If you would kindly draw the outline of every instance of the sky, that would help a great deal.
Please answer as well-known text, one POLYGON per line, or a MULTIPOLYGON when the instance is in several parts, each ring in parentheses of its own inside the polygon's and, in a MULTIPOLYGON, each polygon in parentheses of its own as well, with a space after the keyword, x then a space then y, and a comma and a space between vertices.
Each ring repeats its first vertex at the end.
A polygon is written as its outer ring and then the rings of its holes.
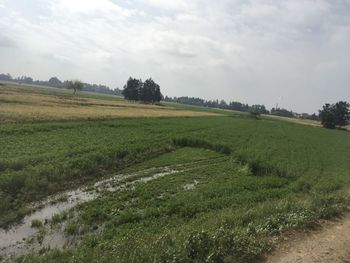
POLYGON ((342 100, 350 101, 350 0, 161 0, 0 0, 0 73, 9 73, 13 76, 26 75, 44 81, 55 75, 62 80, 77 79, 91 83, 104 84, 114 88, 123 86, 129 76, 145 79, 151 77, 161 86, 162 94, 170 96, 191 96, 209 99, 222 99, 253 104, 265 104, 269 109, 276 105, 293 111, 313 113, 318 111, 324 103, 342 100))

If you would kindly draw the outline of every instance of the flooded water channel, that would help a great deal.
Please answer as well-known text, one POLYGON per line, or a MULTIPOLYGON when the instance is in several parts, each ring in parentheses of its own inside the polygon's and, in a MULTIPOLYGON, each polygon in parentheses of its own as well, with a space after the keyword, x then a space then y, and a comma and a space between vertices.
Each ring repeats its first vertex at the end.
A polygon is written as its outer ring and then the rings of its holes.
POLYGON ((141 182, 146 183, 155 179, 180 172, 164 166, 161 171, 152 169, 141 171, 146 176, 140 177, 138 173, 128 174, 120 174, 97 182, 92 186, 86 186, 51 197, 37 205, 37 210, 23 219, 21 223, 13 226, 9 229, 5 230, 0 228, 0 263, 2 256, 3 261, 9 261, 10 258, 49 247, 61 249, 65 246, 68 246, 76 242, 75 238, 71 236, 67 236, 61 228, 57 229, 52 229, 45 224, 50 221, 53 216, 68 210, 82 203, 93 200, 100 196, 103 191, 114 192, 126 188, 131 187, 135 184, 141 182), (32 220, 40 220, 44 225, 45 233, 40 243, 35 237, 40 234, 43 228, 38 228, 32 227, 32 220), (131 179, 135 176, 135 180, 131 179))

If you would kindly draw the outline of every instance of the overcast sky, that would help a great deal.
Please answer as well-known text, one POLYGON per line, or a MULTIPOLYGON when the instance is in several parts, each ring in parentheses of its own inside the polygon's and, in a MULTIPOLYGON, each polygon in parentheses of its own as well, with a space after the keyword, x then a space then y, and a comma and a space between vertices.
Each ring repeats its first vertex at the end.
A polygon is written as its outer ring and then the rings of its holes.
POLYGON ((145 79, 151 77, 160 84, 163 94, 173 96, 185 95, 213 99, 235 100, 251 104, 264 104, 269 108, 277 105, 300 112, 315 112, 326 102, 335 102, 339 100, 350 100, 350 0, 170 0, 0 0, 0 72, 14 75, 26 75, 45 80, 54 75, 62 79, 78 79, 88 82, 108 85, 113 88, 123 86, 129 76, 145 79))

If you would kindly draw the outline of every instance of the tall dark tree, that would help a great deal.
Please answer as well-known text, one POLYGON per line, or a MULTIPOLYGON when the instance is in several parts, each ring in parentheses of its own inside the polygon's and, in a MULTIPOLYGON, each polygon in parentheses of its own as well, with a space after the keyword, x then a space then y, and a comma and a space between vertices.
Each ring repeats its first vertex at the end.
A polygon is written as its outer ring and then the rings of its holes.
POLYGON ((51 77, 48 82, 49 86, 54 87, 62 87, 63 83, 56 77, 51 77))
POLYGON ((125 99, 130 100, 134 100, 136 101, 140 99, 140 91, 142 88, 142 81, 134 78, 130 77, 127 82, 127 83, 124 87, 124 89, 122 93, 125 99))
POLYGON ((158 102, 162 99, 162 95, 160 90, 160 86, 151 79, 152 78, 148 79, 143 83, 142 84, 142 80, 138 80, 131 77, 130 77, 127 82, 122 93, 125 99, 138 101, 139 100, 145 102, 158 102))
POLYGON ((154 100, 156 102, 160 102, 162 100, 163 96, 161 93, 159 85, 158 84, 155 91, 154 100))
POLYGON ((320 110, 319 114, 323 127, 331 129, 334 129, 336 126, 335 113, 334 109, 334 105, 328 104, 328 103, 324 105, 322 110, 320 110))
POLYGON ((144 102, 152 102, 154 101, 153 98, 155 94, 156 83, 150 78, 151 79, 147 79, 143 84, 143 86, 140 93, 140 99, 144 102))
POLYGON ((250 112, 252 112, 262 114, 267 114, 270 112, 268 111, 267 111, 265 106, 263 105, 256 104, 251 106, 250 107, 250 112))
POLYGON ((348 124, 350 119, 350 112, 349 107, 350 107, 349 103, 348 103, 344 101, 340 101, 335 104, 328 104, 328 103, 324 105, 322 110, 320 110, 319 115, 322 124, 325 128, 329 128, 333 129, 337 126, 344 126, 348 124))
POLYGON ((344 101, 339 101, 334 105, 335 121, 336 125, 340 126, 344 126, 347 125, 350 119, 350 112, 349 108, 350 104, 344 101))

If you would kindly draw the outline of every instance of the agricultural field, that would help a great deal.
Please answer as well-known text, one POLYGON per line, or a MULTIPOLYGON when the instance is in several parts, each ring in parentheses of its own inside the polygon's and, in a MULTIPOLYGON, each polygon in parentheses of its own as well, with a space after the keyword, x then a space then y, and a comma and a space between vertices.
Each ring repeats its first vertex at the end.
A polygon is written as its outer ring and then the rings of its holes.
MULTIPOLYGON (((318 121, 306 119, 296 118, 285 117, 279 116, 269 115, 265 115, 265 118, 268 118, 277 119, 294 123, 298 123, 299 124, 312 126, 317 127, 322 127, 322 124, 318 121)), ((347 125, 340 128, 348 131, 350 131, 350 125, 347 125)))
POLYGON ((240 113, 168 105, 159 106, 128 103, 120 99, 87 94, 74 97, 61 91, 12 86, 0 87, 1 122, 0 131, 0 222, 1 228, 16 229, 33 235, 22 240, 24 249, 6 248, 6 230, 0 232, 0 254, 5 262, 16 257, 19 262, 257 262, 273 248, 273 240, 292 230, 313 228, 320 219, 328 219, 343 213, 350 204, 350 135, 348 131, 332 130, 265 117, 258 121, 240 113), (70 195, 81 198, 80 203, 68 207, 70 195), (55 214, 45 217, 39 212, 47 207, 55 214), (120 108, 127 108, 131 115, 118 115, 120 108), (55 209, 61 204, 67 204, 66 210, 55 209), (52 237, 59 237, 60 242, 51 243, 52 237), (21 220, 28 225, 28 229, 21 226, 21 220), (21 104, 28 108, 16 111, 21 104), (27 116, 27 109, 31 107, 33 111, 27 116))
POLYGON ((71 91, 62 89, 35 87, 26 85, 10 84, 2 84, 0 87, 0 101, 1 105, 0 112, 0 123, 17 122, 60 120, 95 119, 107 119, 119 117, 160 117, 197 116, 214 115, 214 113, 196 112, 180 109, 180 110, 173 107, 154 105, 146 105, 138 103, 129 103, 122 99, 115 96, 99 95, 92 93, 83 92, 78 96, 74 96, 71 91))

